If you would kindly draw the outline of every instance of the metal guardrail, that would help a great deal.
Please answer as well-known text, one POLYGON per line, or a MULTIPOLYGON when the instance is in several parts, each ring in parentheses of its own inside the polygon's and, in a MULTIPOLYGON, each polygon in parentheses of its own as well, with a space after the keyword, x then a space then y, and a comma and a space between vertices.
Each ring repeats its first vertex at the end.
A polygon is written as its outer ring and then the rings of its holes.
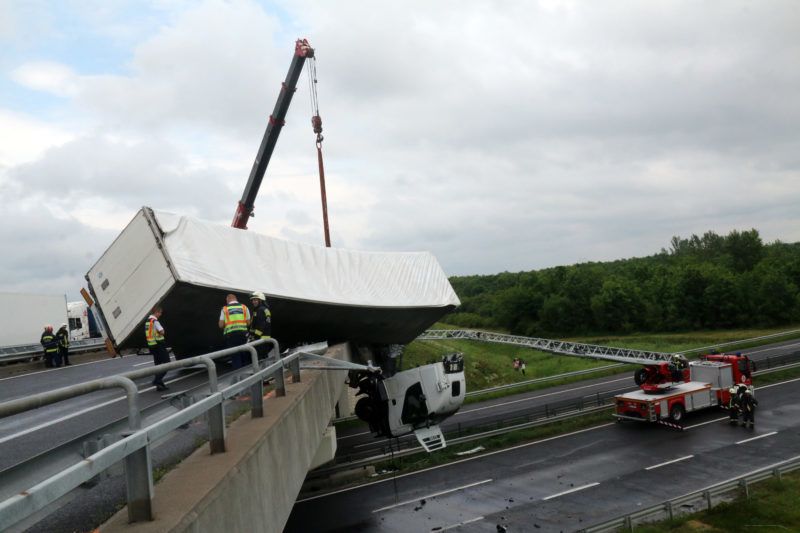
POLYGON ((715 503, 714 499, 731 492, 743 490, 745 494, 749 499, 749 484, 775 477, 780 479, 781 475, 788 472, 800 469, 800 456, 796 456, 787 460, 707 487, 619 517, 579 530, 579 533, 603 533, 623 529, 633 532, 637 524, 662 519, 673 519, 678 513, 680 506, 703 500, 708 510, 712 509, 715 503))
MULTIPOLYGON (((0 362, 11 362, 28 359, 34 357, 43 356, 43 346, 39 343, 31 344, 7 346, 0 347, 0 362)), ((103 348, 105 345, 105 339, 101 338, 88 338, 90 339, 71 340, 69 349, 71 354, 103 348)))
MULTIPOLYGON (((300 382, 300 358, 305 352, 299 350, 280 359, 279 343, 273 339, 262 339, 241 346, 66 387, 0 404, 0 417, 8 416, 105 388, 120 387, 125 389, 128 397, 129 431, 123 438, 79 462, 0 503, 0 530, 4 530, 38 511, 120 461, 124 460, 127 491, 128 514, 130 522, 152 520, 153 483, 150 447, 152 443, 195 418, 207 414, 211 453, 222 453, 226 450, 225 431, 224 402, 249 388, 252 408, 251 417, 263 417, 264 380, 273 377, 277 396, 285 395, 283 368, 289 367, 294 382, 300 382), (198 365, 205 365, 209 374, 210 395, 178 412, 142 429, 138 406, 138 390, 133 380, 170 370, 198 365), (242 351, 250 352, 252 375, 219 391, 214 360, 242 351), (271 357, 267 359, 265 368, 261 368, 255 346, 262 344, 272 344, 271 357)), ((304 348, 312 352, 322 346, 304 348)))

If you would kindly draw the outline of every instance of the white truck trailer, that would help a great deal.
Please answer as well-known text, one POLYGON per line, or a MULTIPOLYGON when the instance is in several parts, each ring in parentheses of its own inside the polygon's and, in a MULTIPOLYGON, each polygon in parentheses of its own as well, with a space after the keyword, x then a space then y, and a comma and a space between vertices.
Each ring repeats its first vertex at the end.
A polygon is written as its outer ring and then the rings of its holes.
POLYGON ((427 252, 364 252, 302 244, 169 213, 155 211, 145 207, 140 210, 87 274, 86 279, 105 332, 118 349, 145 347, 144 323, 152 307, 158 303, 165 312, 160 320, 166 331, 166 340, 178 358, 211 351, 224 343, 217 322, 227 293, 235 294, 241 303, 249 304, 249 294, 256 290, 265 293, 272 313, 272 333, 285 347, 299 342, 348 341, 373 344, 402 344, 410 342, 460 302, 435 257, 427 252))
POLYGON ((0 347, 35 344, 39 342, 44 325, 52 325, 56 331, 63 323, 67 323, 67 303, 65 294, 33 294, 0 292, 0 308, 3 313, 3 318, 0 322, 0 347))

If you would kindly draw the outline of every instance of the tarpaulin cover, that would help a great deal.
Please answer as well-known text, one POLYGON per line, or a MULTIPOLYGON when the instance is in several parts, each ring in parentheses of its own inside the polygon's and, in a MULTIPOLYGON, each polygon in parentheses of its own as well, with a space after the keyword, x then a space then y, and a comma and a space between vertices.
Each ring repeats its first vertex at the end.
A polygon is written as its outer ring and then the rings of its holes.
POLYGON ((180 282, 241 292, 260 290, 269 297, 326 304, 375 308, 452 308, 460 303, 447 278, 434 256, 427 252, 365 252, 311 245, 274 238, 248 230, 241 230, 166 212, 153 211, 164 238, 167 253, 180 282))

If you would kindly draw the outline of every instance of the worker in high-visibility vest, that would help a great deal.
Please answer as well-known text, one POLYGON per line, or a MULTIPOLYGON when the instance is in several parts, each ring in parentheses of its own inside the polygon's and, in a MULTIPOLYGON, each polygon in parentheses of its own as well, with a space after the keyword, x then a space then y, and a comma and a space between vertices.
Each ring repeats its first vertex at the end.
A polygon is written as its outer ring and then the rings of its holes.
POLYGON ((50 325, 45 325, 44 330, 41 336, 40 341, 44 349, 44 355, 45 365, 47 368, 60 366, 61 361, 58 352, 58 340, 53 331, 53 327, 50 325))
POLYGON ((70 366, 71 364, 68 359, 69 351, 69 333, 68 328, 66 323, 63 323, 59 329, 56 334, 58 341, 59 354, 64 366, 70 366))
MULTIPOLYGON (((234 294, 228 294, 226 297, 226 304, 221 310, 218 323, 223 332, 226 347, 233 347, 242 345, 247 343, 247 337, 252 315, 246 305, 240 304, 234 294)), ((240 368, 246 365, 250 358, 249 352, 243 351, 233 355, 232 360, 234 369, 240 368)))
MULTIPOLYGON (((152 310, 145 323, 145 335, 148 347, 153 357, 155 366, 170 362, 170 358, 165 341, 165 331, 159 320, 162 315, 163 311, 160 306, 156 306, 152 310)), ((168 389, 163 380, 167 372, 154 374, 153 383, 158 391, 164 391, 168 389)))

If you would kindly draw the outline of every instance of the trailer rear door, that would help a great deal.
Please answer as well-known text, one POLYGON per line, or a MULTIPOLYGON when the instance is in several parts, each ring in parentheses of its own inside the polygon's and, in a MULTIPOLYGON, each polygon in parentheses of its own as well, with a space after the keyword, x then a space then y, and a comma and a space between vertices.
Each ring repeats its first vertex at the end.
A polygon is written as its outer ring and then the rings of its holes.
POLYGON ((142 209, 128 225, 88 273, 87 278, 96 300, 96 304, 101 311, 106 323, 109 337, 116 343, 123 342, 145 320, 150 310, 176 283, 156 235, 157 227, 150 227, 155 221, 150 221, 142 209))

